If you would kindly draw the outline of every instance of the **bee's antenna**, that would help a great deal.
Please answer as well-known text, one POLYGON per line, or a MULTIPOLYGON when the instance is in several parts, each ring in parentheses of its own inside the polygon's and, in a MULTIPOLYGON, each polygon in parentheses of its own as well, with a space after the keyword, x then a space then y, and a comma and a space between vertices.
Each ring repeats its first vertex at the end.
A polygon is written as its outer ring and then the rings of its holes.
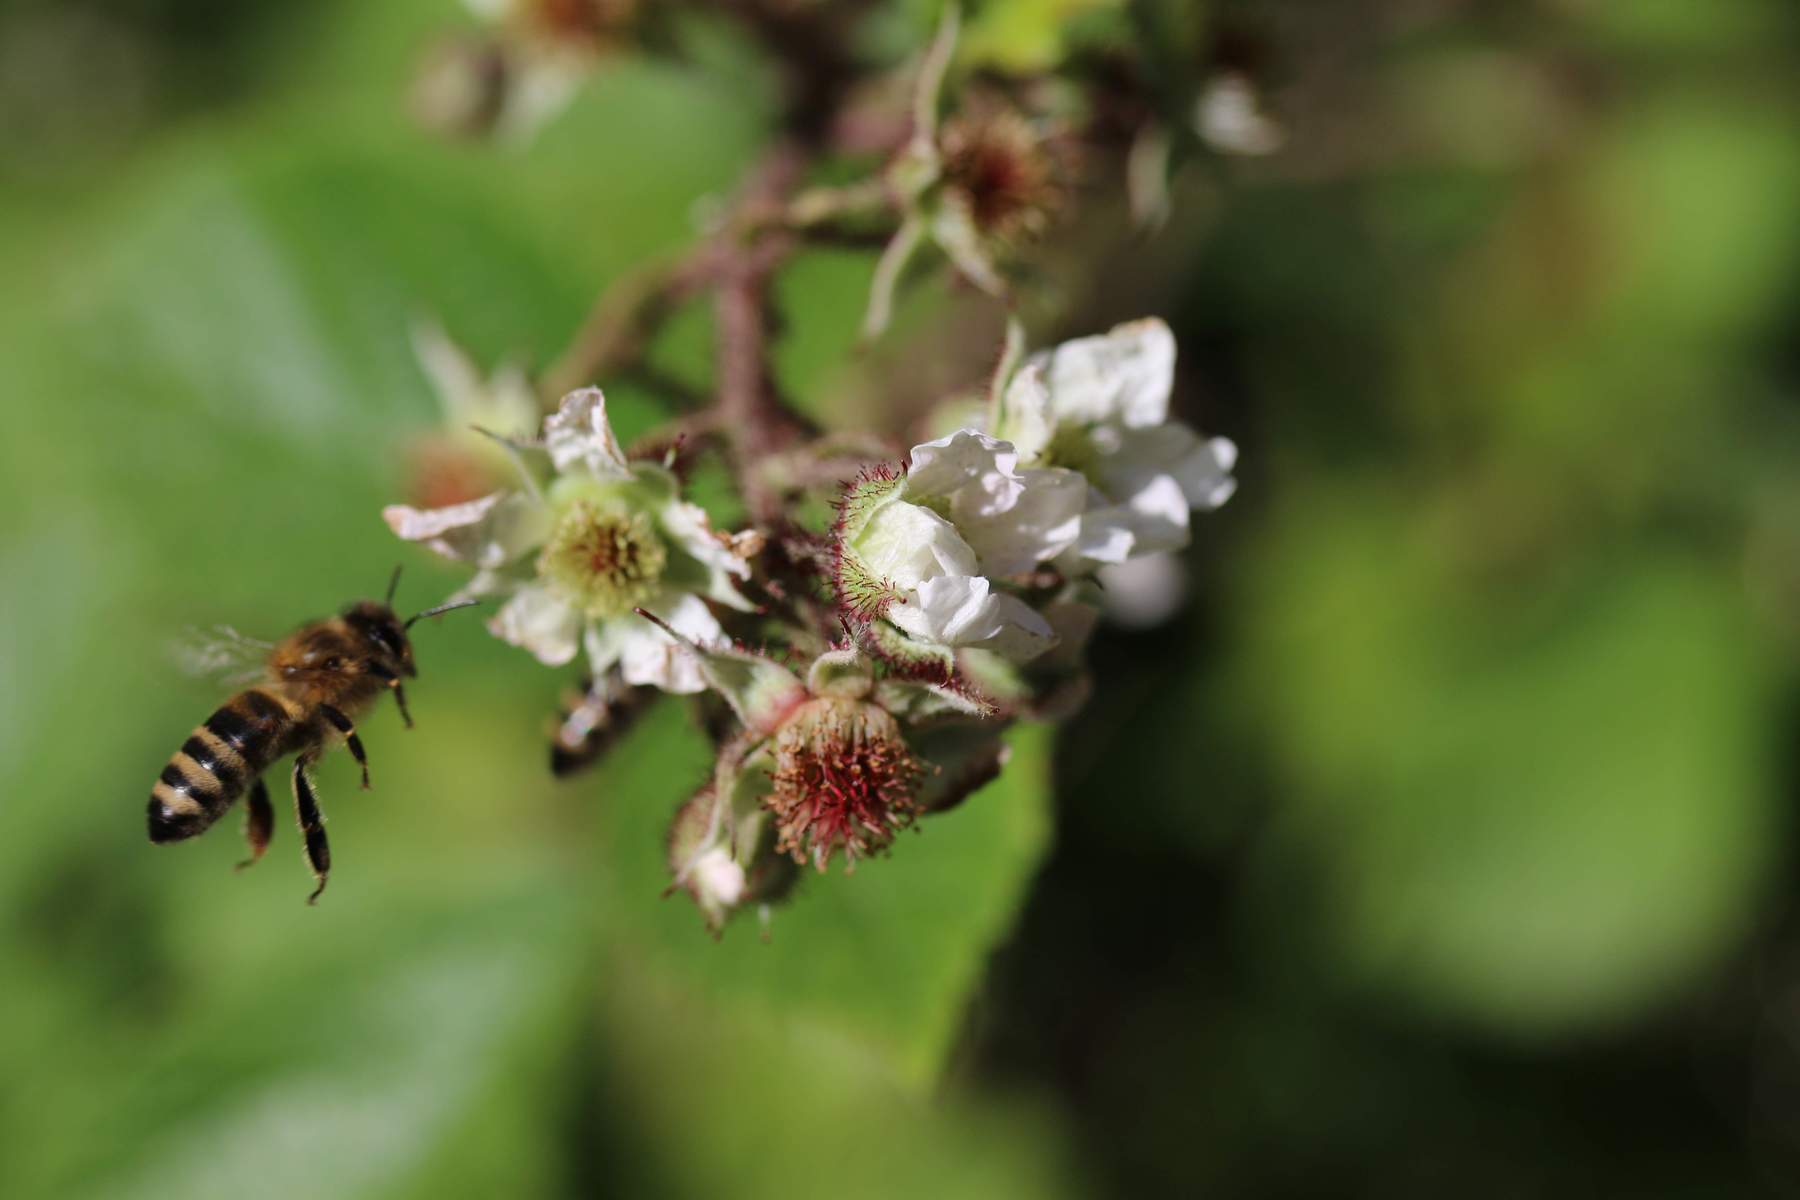
POLYGON ((398 583, 404 564, 398 564, 394 570, 390 578, 384 599, 384 604, 391 609, 398 583))
POLYGON ((477 598, 472 598, 447 603, 425 610, 408 619, 404 624, 403 628, 409 629, 413 624, 422 619, 439 615, 451 611, 470 607, 480 604, 481 600, 477 598))

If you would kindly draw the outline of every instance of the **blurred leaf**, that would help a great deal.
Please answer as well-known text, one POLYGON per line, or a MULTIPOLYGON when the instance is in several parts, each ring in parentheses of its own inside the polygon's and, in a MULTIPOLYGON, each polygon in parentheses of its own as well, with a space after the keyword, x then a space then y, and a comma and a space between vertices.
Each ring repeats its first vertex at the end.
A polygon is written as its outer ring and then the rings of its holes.
POLYGON ((958 57, 970 64, 1019 73, 1047 71, 1061 62, 1073 29, 1080 29, 1098 14, 1113 14, 1123 7, 1121 0, 990 0, 968 18, 958 48, 958 57))
MULTIPOLYGON (((108 1181, 90 1194, 109 1197, 362 1196, 391 1194, 438 1156, 453 1155, 466 1165, 475 1157, 464 1119, 501 1086, 539 1024, 563 1008, 580 958, 569 935, 578 930, 566 905, 538 899, 462 912, 438 929, 394 925, 341 939, 334 953, 322 946, 217 997, 193 996, 175 1028, 118 1077, 106 1112, 80 1168, 108 1181)), ((549 1190, 515 1173, 523 1157, 514 1145, 507 1156, 514 1172, 505 1189, 516 1195, 549 1190)), ((541 1126, 550 1117, 552 1097, 540 1085, 521 1094, 541 1126)))
MULTIPOLYGON (((692 992, 676 975, 630 969, 629 959, 606 990, 601 1008, 617 1064, 630 1084, 629 1110, 666 1134, 664 1167, 674 1195, 782 1196, 819 1190, 854 1197, 1032 1198, 1038 1200, 1083 1194, 1063 1139, 1045 1113, 1029 1103, 963 1095, 925 1095, 895 1086, 886 1060, 870 1056, 863 1041, 811 1018, 816 1001, 794 990, 791 1011, 769 1013, 756 1004, 722 1005, 692 992)), ((814 947, 817 954, 848 957, 842 944, 814 947)), ((726 940, 751 941, 741 927, 728 932, 726 940)), ((781 954, 774 946, 752 946, 768 954, 781 954)), ((891 975, 869 956, 879 976, 891 975)), ((868 874, 893 864, 871 863, 868 874)))
POLYGON ((1259 698, 1258 719, 1295 792, 1262 865, 1270 920, 1299 898, 1356 975, 1427 1005, 1512 1032, 1546 1034, 1613 1023, 1665 998, 1715 961, 1742 933, 1767 877, 1778 823, 1767 709, 1770 676, 1733 591, 1689 558, 1646 546, 1620 546, 1588 571, 1535 562, 1514 582, 1485 576, 1477 546, 1481 528, 1403 511, 1386 493, 1366 488, 1355 503, 1300 503, 1272 529, 1245 598, 1260 620, 1246 629, 1242 679, 1259 698))

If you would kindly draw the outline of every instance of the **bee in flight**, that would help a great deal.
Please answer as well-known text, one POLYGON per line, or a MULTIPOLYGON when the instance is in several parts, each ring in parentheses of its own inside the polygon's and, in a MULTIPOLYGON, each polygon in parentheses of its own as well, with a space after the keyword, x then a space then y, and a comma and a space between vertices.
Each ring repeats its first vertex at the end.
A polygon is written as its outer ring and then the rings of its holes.
POLYGON ((317 883, 307 902, 314 904, 326 886, 330 865, 329 847, 308 768, 340 739, 361 768, 363 788, 370 786, 366 755, 353 723, 386 690, 392 690, 407 728, 412 726, 402 682, 417 675, 407 631, 418 620, 478 603, 472 599, 440 605, 401 621, 390 605, 400 576, 397 568, 382 602, 359 601, 336 616, 305 624, 279 642, 265 648, 267 653, 256 683, 232 696, 192 733, 166 765, 152 791, 148 806, 148 837, 156 845, 186 839, 206 831, 241 795, 249 794, 244 830, 251 854, 239 869, 260 860, 273 832, 273 813, 262 773, 279 759, 294 754, 291 779, 306 858, 317 883))

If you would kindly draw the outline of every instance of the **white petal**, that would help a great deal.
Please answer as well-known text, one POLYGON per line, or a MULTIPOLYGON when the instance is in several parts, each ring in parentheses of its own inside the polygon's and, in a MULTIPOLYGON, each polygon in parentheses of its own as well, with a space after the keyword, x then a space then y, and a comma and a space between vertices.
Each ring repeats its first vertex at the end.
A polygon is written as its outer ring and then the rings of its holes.
POLYGON ((726 846, 717 846, 705 851, 694 860, 688 878, 700 895, 702 906, 710 904, 726 909, 734 908, 741 902, 746 886, 746 872, 734 859, 726 846))
POLYGON ((501 110, 495 121, 496 136, 517 145, 529 141, 541 127, 560 114, 571 102, 584 79, 592 72, 586 54, 554 47, 535 46, 524 54, 505 93, 501 110))
POLYGON ((1211 511, 1223 505, 1235 492, 1237 483, 1232 473, 1237 457, 1237 447, 1228 438, 1216 437, 1202 443, 1191 456, 1176 465, 1174 474, 1191 505, 1203 511, 1211 511))
POLYGON ((531 651, 541 662, 551 666, 565 665, 575 657, 582 623, 580 611, 549 588, 535 583, 521 588, 488 622, 490 632, 508 642, 531 651))
POLYGON ((1036 459, 1049 444, 1054 432, 1055 420, 1041 362, 1027 362, 1013 377, 1003 395, 999 428, 994 432, 1012 442, 1022 461, 1030 462, 1036 459))
POLYGON ((504 437, 525 441, 533 438, 538 424, 540 408, 538 398, 526 372, 515 364, 504 364, 494 372, 480 405, 471 415, 471 423, 504 437))
POLYGON ((490 380, 484 378, 472 360, 435 323, 423 322, 414 325, 412 339, 416 357, 438 396, 448 425, 461 431, 475 425, 504 437, 523 440, 534 436, 538 422, 538 401, 525 372, 514 364, 500 367, 490 380))
POLYGON ((948 436, 913 447, 907 478, 907 496, 916 498, 951 497, 958 516, 995 513, 1010 508, 1016 501, 1022 487, 1017 470, 1019 455, 1011 444, 971 429, 962 429, 948 436))
POLYGON ((480 569, 464 585, 445 600, 446 604, 467 599, 484 599, 497 596, 510 596, 525 583, 514 574, 488 569, 480 569))
POLYGON ((1181 423, 1171 422, 1151 428, 1107 431, 1106 457, 1100 467, 1100 481, 1106 493, 1121 499, 1137 493, 1158 475, 1174 476, 1190 506, 1208 511, 1221 507, 1235 491, 1236 482, 1231 473, 1237 458, 1236 445, 1226 438, 1203 439, 1181 423))
MULTIPOLYGON (((651 622, 632 614, 605 622, 608 632, 618 627, 618 655, 623 679, 628 683, 655 686, 672 693, 688 694, 705 690, 706 683, 698 657, 651 622)), ((681 634, 704 647, 723 641, 723 630, 703 601, 690 593, 677 593, 645 606, 681 634)))
POLYGON ((1060 420, 1081 423, 1118 422, 1128 427, 1152 426, 1165 422, 1173 379, 1176 348, 1173 334, 1159 318, 1149 318, 1117 326, 1107 334, 1068 341, 1029 360, 1043 371, 1052 409, 1060 420))
POLYGON ((408 541, 421 542, 443 557, 484 568, 495 568, 514 560, 542 541, 548 532, 549 516, 535 500, 520 493, 497 492, 478 499, 436 509, 417 509, 403 504, 385 507, 382 516, 396 535, 408 541))
POLYGON ((1009 594, 1001 594, 994 597, 999 626, 994 635, 975 645, 995 652, 1014 662, 1022 663, 1038 656, 1056 643, 1056 633, 1044 618, 1018 598, 1009 594))
POLYGON ((923 582, 904 601, 889 608, 887 616, 899 628, 917 638, 943 645, 961 645, 987 638, 997 631, 997 619, 993 617, 989 581, 981 575, 941 575, 923 582))
POLYGON ((1187 499, 1180 486, 1172 476, 1162 475, 1151 480, 1135 494, 1125 500, 1131 516, 1132 528, 1137 540, 1133 550, 1133 556, 1164 551, 1180 550, 1189 542, 1189 511, 1187 499))
POLYGON ((755 607, 739 593, 731 581, 733 576, 745 579, 749 577, 748 564, 712 533, 707 512, 695 504, 673 500, 658 513, 661 528, 686 553, 701 563, 709 574, 706 597, 745 611, 752 611, 755 607))
MULTIPOLYGON (((1049 665, 1079 670, 1088 643, 1100 617, 1101 608, 1086 596, 1089 586, 1066 590, 1065 594, 1045 603, 1040 612, 1055 634, 1057 643, 1049 665)), ((1110 567, 1106 570, 1116 570, 1120 568, 1110 567)))
POLYGON ((1179 609, 1186 595, 1187 576, 1178 558, 1171 554, 1150 554, 1103 568, 1099 575, 1104 591, 1104 604, 1107 617, 1120 626, 1131 629, 1148 629, 1164 623, 1179 609))
POLYGON ((544 442, 559 473, 582 468, 597 479, 626 481, 632 477, 627 462, 608 421, 604 395, 599 388, 578 389, 564 396, 558 410, 544 420, 544 442))
POLYGON ((853 549, 871 571, 903 588, 914 588, 927 579, 943 575, 974 575, 978 573, 977 556, 950 521, 926 508, 906 501, 893 501, 877 509, 854 542, 853 549))
POLYGON ((1006 576, 1028 571, 1034 564, 1054 558, 1077 540, 1090 486, 1081 474, 1067 469, 1049 468, 1020 471, 1021 490, 1015 504, 1007 511, 990 516, 966 516, 956 511, 958 529, 978 555, 983 573, 992 576, 1006 576))
POLYGON ((1070 575, 1081 574, 1095 564, 1124 562, 1130 556, 1137 542, 1130 511, 1122 506, 1105 505, 1087 510, 1082 516, 1076 540, 1061 557, 1058 564, 1070 575))
POLYGON ((1287 135, 1283 126, 1266 113, 1252 81, 1241 72, 1227 71, 1216 76, 1205 85, 1194 108, 1193 127, 1208 144, 1220 153, 1255 156, 1271 154, 1281 149, 1287 135))
POLYGON ((446 334, 440 326, 432 322, 418 322, 411 330, 415 356, 437 395, 447 421, 456 426, 467 425, 485 389, 481 374, 471 359, 446 334))
POLYGON ((887 618, 900 629, 918 639, 949 646, 984 646, 1021 662, 1051 644, 1054 634, 1041 616, 1013 596, 993 593, 988 579, 980 576, 943 575, 923 582, 905 601, 889 608, 887 618))

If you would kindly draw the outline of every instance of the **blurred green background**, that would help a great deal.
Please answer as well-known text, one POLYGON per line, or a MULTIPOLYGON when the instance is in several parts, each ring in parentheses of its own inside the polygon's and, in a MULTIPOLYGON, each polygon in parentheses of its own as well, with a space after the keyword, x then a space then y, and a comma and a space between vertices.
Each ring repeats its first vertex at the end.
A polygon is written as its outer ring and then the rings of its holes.
MULTIPOLYGON (((766 74, 728 35, 687 63, 616 62, 527 149, 445 144, 410 123, 405 95, 424 46, 464 18, 448 0, 259 4, 206 0, 10 0, 0 12, 0 594, 0 1194, 11 1197, 759 1195, 1706 1196, 1800 1192, 1800 936, 1791 850, 1800 600, 1800 20, 1781 0, 1599 4, 1369 0, 1212 5, 1181 19, 1255 34, 1289 133, 1280 155, 1185 171, 1170 224, 1152 239, 1084 224, 1089 272, 1046 337, 1160 311, 1181 337, 1183 411, 1243 446, 1240 496, 1197 526, 1191 607, 1175 624, 1096 642, 1097 703, 1063 730, 1023 729, 1006 779, 854 875, 810 880, 763 943, 747 921, 713 945, 685 900, 662 901, 661 827, 703 773, 707 751, 673 702, 657 709, 594 775, 551 782, 541 740, 561 679, 455 617, 421 630, 412 733, 387 706, 364 723, 376 790, 361 794, 342 755, 320 770, 337 865, 317 910, 285 814, 266 863, 239 877, 233 829, 165 851, 145 844, 142 802, 159 766, 221 692, 173 671, 164 647, 187 626, 226 622, 268 636, 379 588, 404 557, 403 603, 435 601, 455 582, 391 540, 376 514, 402 492, 406 439, 438 418, 407 341, 410 321, 432 315, 483 360, 553 358, 604 281, 693 237, 697 219, 751 158, 771 116, 766 74)), ((785 288, 784 382, 829 414, 873 262, 841 252, 800 262, 785 288)), ((985 7, 976 40, 1013 46, 1067 6, 1014 0, 985 7)), ((658 350, 674 372, 706 378, 705 321, 687 321, 658 350)), ((657 419, 651 396, 619 389, 628 434, 657 419)))

